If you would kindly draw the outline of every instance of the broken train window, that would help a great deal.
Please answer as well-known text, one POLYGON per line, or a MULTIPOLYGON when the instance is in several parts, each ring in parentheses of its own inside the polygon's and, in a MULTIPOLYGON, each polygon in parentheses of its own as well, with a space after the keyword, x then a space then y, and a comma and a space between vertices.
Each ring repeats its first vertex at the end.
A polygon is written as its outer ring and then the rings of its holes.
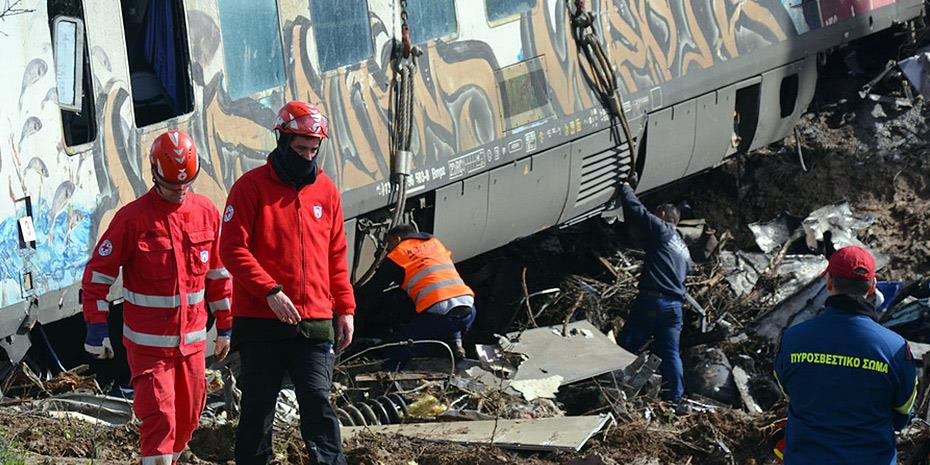
POLYGON ((323 72, 368 59, 372 54, 373 50, 367 0, 312 0, 310 4, 312 24, 320 68, 323 72))
POLYGON ((125 33, 136 127, 143 127, 191 112, 193 108, 193 94, 190 77, 190 63, 184 9, 181 0, 121 0, 123 23, 125 33))
POLYGON ((57 94, 61 114, 63 137, 67 146, 72 147, 92 142, 96 137, 97 127, 95 110, 93 85, 88 48, 85 32, 82 0, 49 0, 47 8, 55 61, 54 65, 57 83, 57 94))

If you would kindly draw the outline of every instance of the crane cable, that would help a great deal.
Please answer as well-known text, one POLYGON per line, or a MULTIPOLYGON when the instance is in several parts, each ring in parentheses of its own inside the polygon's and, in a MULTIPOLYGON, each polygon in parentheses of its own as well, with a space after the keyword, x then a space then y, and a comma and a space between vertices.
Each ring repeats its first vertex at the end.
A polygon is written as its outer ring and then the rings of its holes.
MULTIPOLYGON (((412 155, 411 151, 414 107, 414 80, 416 73, 416 59, 420 53, 419 49, 412 46, 407 10, 407 0, 400 0, 401 10, 401 27, 402 39, 392 63, 395 74, 394 111, 392 122, 392 145, 391 181, 397 194, 392 218, 387 228, 393 227, 402 223, 407 197, 407 179, 410 174, 412 155)), ((354 286, 358 289, 371 279, 387 254, 386 244, 380 243, 374 261, 365 273, 355 281, 354 286)))
POLYGON ((620 121, 622 129, 630 150, 631 158, 635 158, 636 151, 635 142, 625 113, 622 106, 622 98, 615 74, 609 58, 597 36, 594 26, 594 15, 590 12, 585 10, 585 0, 574 0, 575 9, 571 21, 574 37, 591 67, 593 74, 593 86, 604 101, 609 112, 620 121))

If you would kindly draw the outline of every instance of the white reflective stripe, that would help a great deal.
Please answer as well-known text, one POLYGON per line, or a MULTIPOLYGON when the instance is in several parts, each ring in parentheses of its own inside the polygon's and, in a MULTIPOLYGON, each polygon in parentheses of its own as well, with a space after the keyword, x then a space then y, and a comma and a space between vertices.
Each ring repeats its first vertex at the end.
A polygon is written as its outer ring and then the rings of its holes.
POLYGON ((229 310, 231 306, 230 298, 225 298, 220 300, 208 302, 208 306, 211 312, 214 312, 224 310, 229 310))
POLYGON ((91 282, 97 284, 101 284, 110 285, 115 284, 116 278, 96 271, 92 271, 92 278, 91 282))
POLYGON ((229 278, 231 277, 228 271, 224 268, 219 268, 215 269, 210 269, 206 275, 206 279, 216 280, 221 279, 229 278))
MULTIPOLYGON (((177 347, 181 340, 180 336, 160 335, 147 334, 134 331, 124 324, 123 329, 124 337, 133 342, 139 345, 154 347, 170 348, 177 347)), ((184 334, 184 340, 185 344, 190 344, 201 341, 206 339, 206 328, 184 334)))
POLYGON ((109 302, 105 300, 98 300, 97 302, 96 300, 97 309, 98 311, 107 312, 109 311, 109 302))
POLYGON ((419 301, 421 297, 425 297, 427 295, 431 292, 439 288, 447 286, 458 285, 464 285, 463 280, 459 279, 449 279, 451 280, 441 281, 422 288, 414 299, 415 301, 419 301))
POLYGON ((424 277, 429 274, 433 272, 445 269, 454 268, 454 264, 444 264, 440 265, 435 265, 427 268, 420 271, 416 274, 410 279, 404 289, 409 293, 415 284, 424 277))
POLYGON ((175 461, 181 456, 181 452, 176 452, 172 454, 173 460, 175 461))
POLYGON ((204 300, 204 296, 205 290, 201 290, 193 293, 187 293, 187 301, 188 305, 192 305, 200 302, 204 300))
POLYGON ((132 330, 124 324, 123 331, 124 337, 133 342, 139 345, 168 348, 178 346, 180 342, 180 337, 178 336, 154 335, 136 332, 132 330))
POLYGON ((157 308, 172 308, 180 306, 180 299, 178 295, 168 296, 152 296, 133 292, 127 289, 124 289, 124 299, 134 305, 157 308))
MULTIPOLYGON (((124 288, 124 296, 125 300, 135 305, 156 308, 174 308, 180 306, 180 298, 178 295, 168 296, 155 296, 142 294, 131 291, 124 288)), ((189 306, 203 301, 204 297, 204 289, 196 292, 187 294, 187 302, 189 306)))
POLYGON ((190 344, 206 340, 206 330, 205 328, 198 331, 191 332, 184 335, 185 344, 190 344))
POLYGON ((164 454, 166 455, 150 456, 142 457, 141 465, 169 465, 172 463, 174 456, 173 454, 164 454))

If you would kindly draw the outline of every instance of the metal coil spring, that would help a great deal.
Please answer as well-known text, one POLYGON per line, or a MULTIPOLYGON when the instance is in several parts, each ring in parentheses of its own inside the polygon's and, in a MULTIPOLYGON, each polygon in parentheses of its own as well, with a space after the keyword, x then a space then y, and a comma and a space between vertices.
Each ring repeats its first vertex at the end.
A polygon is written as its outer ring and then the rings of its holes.
POLYGON ((400 394, 395 393, 351 404, 345 404, 344 406, 335 408, 341 426, 373 426, 402 423, 409 414, 406 403, 400 394))

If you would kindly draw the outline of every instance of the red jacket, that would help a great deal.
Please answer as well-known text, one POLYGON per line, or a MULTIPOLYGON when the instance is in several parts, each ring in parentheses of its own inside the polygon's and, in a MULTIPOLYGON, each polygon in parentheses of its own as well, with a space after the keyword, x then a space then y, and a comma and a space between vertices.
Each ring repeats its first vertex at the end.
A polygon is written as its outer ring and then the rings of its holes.
POLYGON ((154 189, 120 209, 103 235, 86 266, 82 283, 82 304, 85 321, 89 323, 106 323, 109 306, 107 296, 110 286, 115 283, 122 266, 123 290, 124 343, 128 350, 140 350, 158 355, 189 354, 205 349, 207 306, 215 315, 217 329, 224 330, 231 328, 230 298, 231 286, 229 275, 221 264, 218 252, 219 215, 213 203, 206 197, 191 193, 180 206, 163 200, 154 189))
POLYGON ((331 319, 334 314, 354 314, 355 301, 347 266, 347 249, 341 200, 335 183, 320 171, 314 183, 299 189, 280 180, 269 162, 244 174, 231 188, 224 211, 220 253, 234 280, 233 316, 240 317, 276 318, 267 304, 266 297, 275 285, 283 285, 283 291, 293 302, 302 319, 331 319))

